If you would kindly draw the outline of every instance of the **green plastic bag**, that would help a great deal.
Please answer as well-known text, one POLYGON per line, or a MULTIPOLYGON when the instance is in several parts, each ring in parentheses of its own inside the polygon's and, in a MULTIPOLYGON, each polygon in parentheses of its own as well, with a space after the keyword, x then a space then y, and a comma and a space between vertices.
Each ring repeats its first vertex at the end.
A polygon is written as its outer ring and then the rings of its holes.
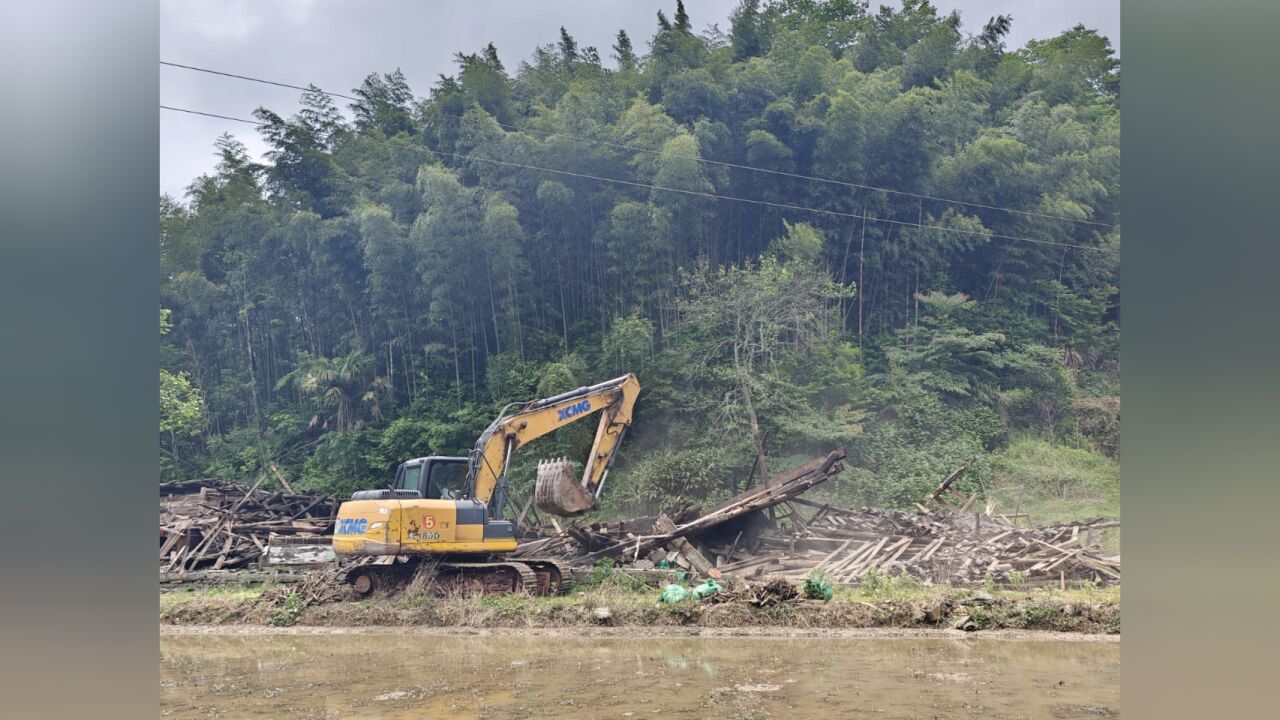
POLYGON ((701 599, 714 594, 723 589, 714 579, 709 578, 692 590, 692 594, 698 598, 701 599))
POLYGON ((834 592, 831 583, 820 577, 809 577, 804 583, 802 590, 805 597, 811 599, 820 599, 826 601, 830 601, 833 597, 834 592))
POLYGON ((689 591, 681 585, 675 584, 668 584, 659 597, 660 602, 671 603, 676 603, 688 597, 689 591))

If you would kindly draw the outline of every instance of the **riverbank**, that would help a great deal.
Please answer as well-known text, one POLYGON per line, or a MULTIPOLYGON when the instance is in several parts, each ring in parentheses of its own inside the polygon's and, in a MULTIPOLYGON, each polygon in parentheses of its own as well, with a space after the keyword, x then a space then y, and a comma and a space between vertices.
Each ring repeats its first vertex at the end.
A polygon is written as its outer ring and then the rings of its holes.
POLYGON ((1120 643, 1120 634, 1001 629, 972 633, 950 629, 922 628, 849 628, 839 629, 772 627, 739 627, 717 628, 679 626, 664 627, 622 626, 508 628, 349 626, 293 626, 281 627, 261 625, 176 625, 160 624, 161 637, 252 637, 267 636, 298 637, 355 636, 401 636, 452 638, 489 638, 493 637, 534 638, 771 638, 864 640, 885 639, 956 639, 975 638, 1016 642, 1046 641, 1051 642, 1120 643))
POLYGON ((793 599, 759 607, 743 600, 731 591, 699 601, 692 599, 670 604, 658 602, 658 589, 608 585, 571 589, 563 595, 548 597, 513 595, 434 596, 407 593, 363 600, 308 600, 305 594, 281 585, 225 586, 161 593, 159 621, 172 632, 178 627, 197 627, 353 629, 392 627, 464 632, 479 630, 528 631, 573 629, 604 633, 720 632, 743 635, 758 634, 798 635, 871 630, 1042 631, 1118 636, 1120 629, 1120 592, 1118 587, 1057 590, 1034 590, 914 587, 839 588, 830 601, 793 599))

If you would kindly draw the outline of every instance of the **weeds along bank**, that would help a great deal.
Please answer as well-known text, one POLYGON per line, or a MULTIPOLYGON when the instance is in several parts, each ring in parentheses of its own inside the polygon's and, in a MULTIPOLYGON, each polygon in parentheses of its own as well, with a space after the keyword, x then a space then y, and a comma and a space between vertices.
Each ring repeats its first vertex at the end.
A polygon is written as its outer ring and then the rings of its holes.
POLYGON ((1117 635, 1120 630, 1120 591, 1118 587, 1059 590, 1022 590, 926 587, 900 579, 876 579, 860 588, 837 588, 830 601, 805 599, 802 595, 757 605, 751 598, 762 595, 758 587, 752 595, 736 585, 701 600, 691 597, 675 603, 659 602, 661 591, 620 573, 610 573, 597 581, 574 585, 564 594, 545 598, 516 594, 437 597, 408 591, 393 597, 379 596, 364 601, 312 599, 306 592, 284 586, 225 586, 160 594, 160 622, 173 625, 233 625, 338 627, 359 626, 411 626, 453 628, 664 627, 848 629, 859 628, 928 628, 976 631, 1004 629, 1042 630, 1117 635))

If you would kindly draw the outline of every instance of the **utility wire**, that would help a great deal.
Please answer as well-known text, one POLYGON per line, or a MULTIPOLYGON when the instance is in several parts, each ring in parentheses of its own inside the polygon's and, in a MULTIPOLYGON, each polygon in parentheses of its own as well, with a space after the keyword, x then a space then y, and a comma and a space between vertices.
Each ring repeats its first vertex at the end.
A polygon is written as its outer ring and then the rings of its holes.
POLYGON ((305 91, 314 91, 327 95, 359 102, 359 98, 332 92, 323 91, 318 88, 301 86, 243 75, 160 60, 160 65, 169 66, 199 72, 223 76, 252 82, 305 91))
MULTIPOLYGON (((836 185, 850 188, 896 194, 913 198, 1010 213, 1031 217, 1077 223, 1107 228, 1115 228, 1114 224, 1004 207, 958 200, 816 176, 708 159, 696 156, 670 154, 669 156, 708 164, 836 185)), ((560 133, 504 123, 494 118, 494 122, 499 126, 513 131, 534 133, 549 137, 561 137, 581 142, 651 154, 662 155, 663 151, 560 133)), ((193 66, 161 61, 164 65, 300 90, 310 91, 359 102, 357 98, 342 94, 325 91, 315 87, 305 87, 193 66)), ((443 116, 461 120, 463 116, 440 112, 443 116)))
POLYGON ((874 222, 980 236, 1086 250, 1111 251, 1107 248, 1043 240, 949 227, 902 221, 810 207, 705 192, 566 171, 482 157, 427 149, 431 152, 460 159, 478 161, 599 181, 723 200, 754 204, 853 219, 865 219, 874 222))
POLYGON ((223 115, 187 109, 168 106, 162 104, 159 106, 161 109, 208 117, 216 118, 244 123, 260 126, 266 125, 266 123, 223 115))
MULTIPOLYGON (((752 204, 873 222, 963 234, 1061 247, 1112 253, 1114 249, 1015 236, 890 219, 857 214, 706 192, 561 170, 471 155, 421 148, 437 155, 538 171, 604 182, 722 200, 752 204)), ((267 123, 160 105, 162 109, 221 118, 262 126, 267 123)))

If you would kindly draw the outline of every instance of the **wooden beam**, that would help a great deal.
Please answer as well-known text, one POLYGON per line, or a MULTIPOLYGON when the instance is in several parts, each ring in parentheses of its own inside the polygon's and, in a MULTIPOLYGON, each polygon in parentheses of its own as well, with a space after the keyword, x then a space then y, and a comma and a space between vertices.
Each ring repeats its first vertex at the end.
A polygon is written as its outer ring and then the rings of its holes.
POLYGON ((963 475, 968 468, 968 466, 976 460, 975 458, 969 461, 958 468, 945 478, 935 490, 930 494, 929 499, 936 501, 941 493, 947 490, 953 482, 963 475))
MULTIPOLYGON (((684 537, 677 537, 667 543, 668 547, 678 551, 687 559, 692 567, 704 576, 718 579, 723 574, 697 548, 684 537)), ((661 514, 655 522, 655 529, 665 533, 672 533, 677 528, 667 515, 661 514)), ((639 543, 637 543, 637 555, 639 543)))

